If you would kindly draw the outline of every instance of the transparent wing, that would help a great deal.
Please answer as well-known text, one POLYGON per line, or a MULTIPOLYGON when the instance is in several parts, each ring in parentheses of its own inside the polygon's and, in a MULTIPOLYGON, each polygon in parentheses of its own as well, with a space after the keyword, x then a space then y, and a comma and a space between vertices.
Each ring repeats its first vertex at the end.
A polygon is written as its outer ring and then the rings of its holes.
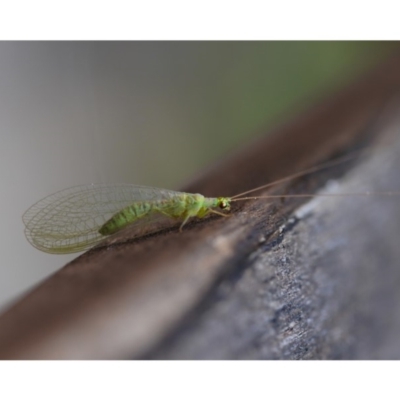
MULTIPOLYGON (((38 202, 28 209, 23 216, 23 221, 26 227, 25 234, 28 240, 34 247, 46 252, 59 254, 83 251, 106 238, 98 232, 99 228, 117 212, 135 202, 142 201, 152 201, 172 198, 182 193, 167 190, 130 184, 92 184, 69 188, 48 196, 38 202)), ((155 226, 146 228, 154 232, 158 223, 164 219, 153 215, 137 221, 131 225, 137 225, 138 237, 141 231, 147 233, 145 225, 151 224, 155 226)))

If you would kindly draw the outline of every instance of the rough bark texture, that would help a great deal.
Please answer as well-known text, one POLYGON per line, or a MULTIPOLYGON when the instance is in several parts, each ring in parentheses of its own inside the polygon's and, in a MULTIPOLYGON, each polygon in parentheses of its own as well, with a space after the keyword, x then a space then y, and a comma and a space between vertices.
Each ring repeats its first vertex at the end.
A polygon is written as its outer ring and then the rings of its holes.
MULTIPOLYGON (((346 197, 316 197, 298 209, 271 238, 265 241, 261 239, 255 249, 237 263, 236 271, 217 285, 210 296, 206 297, 200 307, 188 317, 180 329, 163 342, 158 348, 145 355, 146 358, 170 359, 400 359, 400 248, 398 241, 400 228, 400 207, 398 198, 346 197)), ((382 191, 395 185, 400 189, 400 142, 396 142, 396 149, 378 154, 360 164, 341 178, 330 183, 324 192, 335 194, 365 190, 382 191)), ((260 226, 258 234, 263 235, 266 229, 260 226)))
MULTIPOLYGON (((257 200, 235 205, 230 218, 213 218, 192 222, 182 234, 173 229, 136 240, 129 240, 129 228, 70 263, 0 316, 0 358, 77 358, 258 359, 325 359, 400 358, 400 247, 397 242, 400 231, 400 205, 397 197, 362 196, 326 197, 257 200)), ((217 166, 183 189, 212 196, 234 194, 343 155, 367 144, 371 147, 363 156, 287 183, 281 183, 266 193, 309 193, 320 191, 333 194, 400 189, 398 172, 400 168, 400 57, 396 57, 388 63, 275 132, 217 166)))

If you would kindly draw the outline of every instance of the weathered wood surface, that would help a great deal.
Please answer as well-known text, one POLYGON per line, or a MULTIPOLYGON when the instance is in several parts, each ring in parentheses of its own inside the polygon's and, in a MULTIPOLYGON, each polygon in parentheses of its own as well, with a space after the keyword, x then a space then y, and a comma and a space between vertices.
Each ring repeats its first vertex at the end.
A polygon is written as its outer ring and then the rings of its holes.
MULTIPOLYGON (((328 197, 258 200, 235 205, 231 218, 214 218, 189 224, 182 234, 174 229, 129 242, 129 229, 70 263, 0 316, 0 358, 72 358, 76 359, 111 358, 219 358, 238 359, 247 358, 306 359, 341 358, 400 358, 400 247, 397 243, 400 231, 400 204, 396 197, 328 197)), ((258 142, 212 169, 184 189, 209 195, 231 195, 342 155, 360 146, 372 143, 375 149, 363 157, 297 180, 291 185, 279 184, 268 193, 293 193, 314 192, 323 187, 331 193, 400 189, 400 60, 399 56, 258 142)))

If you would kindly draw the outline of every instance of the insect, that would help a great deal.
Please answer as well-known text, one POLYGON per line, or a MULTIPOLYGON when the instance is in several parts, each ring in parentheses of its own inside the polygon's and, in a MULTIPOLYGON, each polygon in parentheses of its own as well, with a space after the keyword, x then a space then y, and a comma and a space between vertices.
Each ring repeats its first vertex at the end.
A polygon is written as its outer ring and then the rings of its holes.
MULTIPOLYGON (((135 238, 165 228, 165 223, 174 223, 180 221, 180 231, 190 218, 202 218, 211 213, 226 217, 232 202, 252 199, 282 197, 312 197, 316 194, 305 194, 262 196, 246 196, 252 193, 285 181, 321 170, 354 158, 354 153, 309 169, 230 197, 207 198, 200 194, 186 193, 131 184, 94 184, 72 187, 48 196, 38 202, 28 209, 23 216, 23 221, 25 225, 25 234, 29 242, 38 249, 49 253, 60 254, 84 251, 129 225, 133 231, 135 238)), ((382 192, 383 195, 398 194, 394 192, 382 192)), ((371 193, 352 193, 365 195, 371 193)))

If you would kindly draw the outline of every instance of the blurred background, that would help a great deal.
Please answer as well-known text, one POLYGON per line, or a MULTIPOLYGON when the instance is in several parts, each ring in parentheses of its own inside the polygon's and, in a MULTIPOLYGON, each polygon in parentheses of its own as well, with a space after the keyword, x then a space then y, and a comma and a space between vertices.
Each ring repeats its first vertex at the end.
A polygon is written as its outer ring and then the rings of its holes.
POLYGON ((21 216, 32 204, 51 193, 75 185, 96 182, 125 182, 176 189, 206 168, 244 146, 262 132, 300 112, 325 94, 337 89, 387 57, 395 44, 371 42, 0 42, 0 178, 3 189, 0 197, 2 213, 0 281, 0 305, 1 309, 75 257, 51 255, 35 250, 25 239, 21 216))

